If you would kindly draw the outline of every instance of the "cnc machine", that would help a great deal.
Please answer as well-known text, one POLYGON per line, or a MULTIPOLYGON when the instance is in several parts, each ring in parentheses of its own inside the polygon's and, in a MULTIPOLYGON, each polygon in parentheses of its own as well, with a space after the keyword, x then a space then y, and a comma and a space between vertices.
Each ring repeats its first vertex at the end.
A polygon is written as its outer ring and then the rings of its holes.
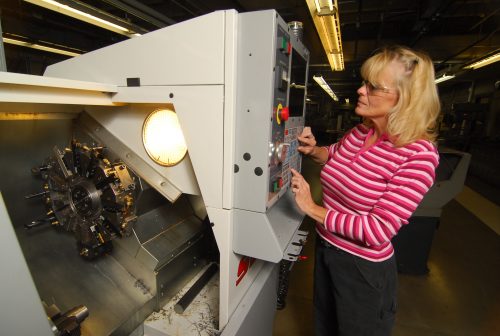
POLYGON ((301 163, 296 137, 303 130, 309 53, 274 10, 246 13, 230 10, 215 12, 49 66, 43 77, 6 73, 0 73, 1 194, 6 206, 0 205, 2 232, 2 304, 9 309, 1 316, 2 333, 10 335, 190 335, 271 335, 276 306, 279 264, 296 261, 308 234, 298 229, 304 217, 295 204, 289 185, 291 167, 300 171, 301 163), (203 288, 191 305, 182 304, 188 290, 197 287, 203 288))

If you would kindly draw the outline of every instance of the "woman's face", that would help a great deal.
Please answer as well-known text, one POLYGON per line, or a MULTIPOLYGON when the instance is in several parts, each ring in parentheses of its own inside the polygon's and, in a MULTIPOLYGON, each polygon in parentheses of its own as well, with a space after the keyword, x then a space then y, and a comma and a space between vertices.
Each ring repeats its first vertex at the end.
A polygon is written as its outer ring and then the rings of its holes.
POLYGON ((385 122, 385 121, 390 110, 397 104, 399 97, 395 81, 397 71, 401 69, 398 64, 391 62, 380 74, 378 78, 374 82, 364 81, 360 88, 357 91, 359 96, 355 112, 360 116, 372 120, 374 123, 385 122))

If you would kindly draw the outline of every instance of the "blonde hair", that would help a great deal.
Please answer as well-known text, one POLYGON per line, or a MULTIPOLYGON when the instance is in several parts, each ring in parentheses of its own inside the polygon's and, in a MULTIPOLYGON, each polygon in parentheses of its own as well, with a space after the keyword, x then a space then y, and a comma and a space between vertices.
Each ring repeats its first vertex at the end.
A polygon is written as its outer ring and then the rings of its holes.
MULTIPOLYGON (((436 120, 440 112, 440 104, 436 86, 433 63, 428 55, 422 52, 412 50, 406 47, 394 46, 382 49, 365 61, 361 68, 361 74, 363 78, 376 84, 380 74, 390 63, 395 62, 402 65, 402 71, 398 71, 395 81, 399 94, 399 98, 397 103, 388 115, 387 132, 394 144, 399 147, 421 139, 428 140, 434 142, 436 138, 436 120)), ((371 126, 371 121, 365 120, 365 125, 371 126)))

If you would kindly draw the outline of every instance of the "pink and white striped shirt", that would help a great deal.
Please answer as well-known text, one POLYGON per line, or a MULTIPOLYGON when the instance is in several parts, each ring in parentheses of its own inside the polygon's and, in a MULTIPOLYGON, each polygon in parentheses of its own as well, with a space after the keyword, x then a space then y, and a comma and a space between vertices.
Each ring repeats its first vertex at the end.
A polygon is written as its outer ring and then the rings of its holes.
POLYGON ((394 252, 391 239, 408 220, 434 181, 439 158, 437 150, 431 142, 423 139, 396 149, 387 136, 383 136, 374 144, 369 147, 363 147, 366 140, 373 130, 363 125, 357 125, 337 143, 329 147, 329 157, 320 174, 323 190, 323 205, 328 211, 323 224, 317 224, 317 232, 325 240, 337 247, 365 259, 378 262, 390 258, 394 252))

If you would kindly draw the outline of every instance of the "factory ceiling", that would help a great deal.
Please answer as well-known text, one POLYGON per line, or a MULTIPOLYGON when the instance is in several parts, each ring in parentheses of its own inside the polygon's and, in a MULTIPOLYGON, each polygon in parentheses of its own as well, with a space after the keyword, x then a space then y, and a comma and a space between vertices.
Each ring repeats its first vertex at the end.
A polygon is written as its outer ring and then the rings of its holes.
MULTIPOLYGON (((59 2, 77 3, 81 6, 89 5, 101 11, 122 19, 141 32, 151 31, 218 10, 229 9, 244 12, 275 8, 285 21, 302 21, 304 29, 304 44, 311 50, 310 77, 321 74, 341 99, 356 97, 356 90, 360 82, 359 71, 360 64, 376 49, 386 44, 402 44, 426 51, 434 61, 436 72, 456 71, 466 64, 492 53, 500 51, 500 4, 498 0, 453 1, 447 0, 339 0, 338 5, 345 65, 345 71, 333 72, 330 68, 307 7, 305 0, 209 0, 205 1, 185 0, 93 0, 86 1, 67 0, 59 2)), ((123 40, 127 37, 66 16, 22 0, 1 0, 0 5, 3 37, 20 36, 32 42, 48 42, 81 52, 88 52, 123 40)), ((8 71, 40 74, 44 67, 67 57, 5 44, 8 71)), ((310 79, 309 94, 313 99, 325 94, 310 79)), ((498 63, 476 72, 474 76, 494 71, 499 74, 498 63)), ((463 74, 466 79, 471 74, 463 74)))

